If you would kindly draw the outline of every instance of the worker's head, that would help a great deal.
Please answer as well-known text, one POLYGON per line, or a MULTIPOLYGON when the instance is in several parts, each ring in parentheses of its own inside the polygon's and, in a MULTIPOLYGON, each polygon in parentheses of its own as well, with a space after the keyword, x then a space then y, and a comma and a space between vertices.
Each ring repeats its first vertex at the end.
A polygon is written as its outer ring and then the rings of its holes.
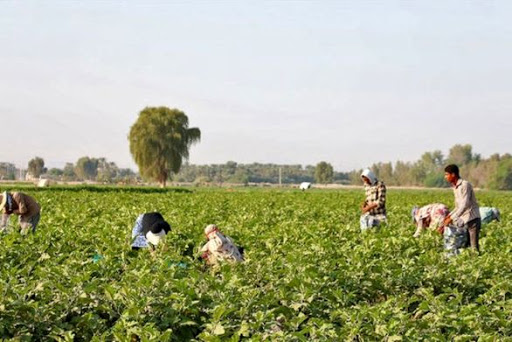
POLYGON ((146 238, 151 244, 156 246, 157 245, 164 239, 168 231, 170 231, 170 226, 167 222, 163 221, 159 221, 152 225, 149 230, 146 234, 146 238))
POLYGON ((494 219, 496 219, 499 223, 500 221, 500 213, 499 209, 495 208, 492 208, 493 218, 494 219))
POLYGON ((375 185, 377 181, 377 179, 374 173, 369 169, 365 169, 361 174, 361 178, 364 184, 367 185, 375 185))
POLYGON ((454 164, 449 164, 451 165, 447 165, 444 170, 446 172, 445 173, 444 177, 446 181, 452 184, 455 184, 458 180, 460 177, 459 170, 458 166, 454 164))
POLYGON ((207 239, 211 239, 214 235, 214 233, 219 231, 218 226, 214 224, 210 224, 204 229, 204 233, 207 239))

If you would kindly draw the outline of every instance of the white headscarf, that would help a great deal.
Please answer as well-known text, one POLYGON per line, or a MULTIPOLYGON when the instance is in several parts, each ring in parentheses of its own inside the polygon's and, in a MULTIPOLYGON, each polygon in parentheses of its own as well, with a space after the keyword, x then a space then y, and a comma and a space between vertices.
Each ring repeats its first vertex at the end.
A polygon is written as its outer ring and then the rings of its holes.
POLYGON ((166 235, 165 231, 163 230, 159 231, 161 232, 155 234, 150 231, 146 234, 146 239, 152 244, 156 246, 166 235))
POLYGON ((375 175, 371 170, 367 168, 368 169, 363 170, 362 174, 361 172, 361 177, 364 176, 370 180, 371 185, 375 185, 377 182, 378 181, 376 176, 375 175))
POLYGON ((210 224, 205 228, 204 232, 207 238, 213 237, 212 233, 218 231, 218 227, 214 224, 210 224))

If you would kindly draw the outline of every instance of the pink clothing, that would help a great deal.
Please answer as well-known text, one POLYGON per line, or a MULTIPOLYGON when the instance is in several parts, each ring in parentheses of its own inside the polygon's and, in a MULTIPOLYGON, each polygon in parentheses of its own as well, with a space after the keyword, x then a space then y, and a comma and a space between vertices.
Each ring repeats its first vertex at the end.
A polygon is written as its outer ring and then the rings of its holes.
POLYGON ((443 226, 443 222, 445 218, 449 213, 449 209, 443 204, 437 203, 433 203, 419 208, 414 216, 417 225, 417 229, 414 235, 418 236, 424 228, 437 229, 443 226))
POLYGON ((212 265, 216 264, 220 261, 227 260, 227 261, 238 262, 243 261, 243 258, 238 249, 234 244, 229 237, 225 236, 218 231, 208 234, 209 240, 202 248, 200 252, 208 252, 208 257, 207 262, 212 265))

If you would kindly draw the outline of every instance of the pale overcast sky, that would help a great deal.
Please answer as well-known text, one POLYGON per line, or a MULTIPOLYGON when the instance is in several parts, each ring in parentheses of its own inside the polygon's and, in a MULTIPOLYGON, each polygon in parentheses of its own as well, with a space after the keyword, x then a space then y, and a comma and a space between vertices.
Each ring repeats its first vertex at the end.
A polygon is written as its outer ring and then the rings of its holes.
POLYGON ((164 106, 179 108, 188 115, 191 126, 202 129, 202 141, 191 149, 190 162, 198 164, 222 163, 231 160, 241 163, 264 162, 313 165, 324 159, 343 172, 381 161, 416 161, 424 151, 442 150, 446 154, 455 143, 471 143, 474 151, 485 156, 512 151, 512 1, 160 1, 0 1, 0 113, 3 147, 0 151, 0 161, 9 161, 25 167, 29 159, 41 155, 49 166, 61 166, 82 156, 105 157, 123 167, 136 167, 130 155, 127 135, 139 112, 146 106, 164 106))

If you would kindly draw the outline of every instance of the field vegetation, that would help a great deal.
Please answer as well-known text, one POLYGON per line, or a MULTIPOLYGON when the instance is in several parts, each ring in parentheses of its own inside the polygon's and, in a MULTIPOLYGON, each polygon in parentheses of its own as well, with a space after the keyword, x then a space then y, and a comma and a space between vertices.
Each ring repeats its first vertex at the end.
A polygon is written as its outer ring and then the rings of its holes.
POLYGON ((23 190, 36 198, 44 208, 37 234, 24 236, 14 232, 0 236, 0 338, 19 340, 93 341, 108 340, 177 341, 190 340, 211 341, 266 340, 443 341, 505 340, 512 335, 512 228, 508 209, 512 203, 510 192, 476 192, 480 204, 501 208, 502 223, 493 222, 482 229, 480 257, 466 252, 455 258, 445 259, 440 234, 428 231, 419 240, 412 237, 414 230, 409 214, 411 206, 439 202, 452 206, 452 191, 388 190, 389 225, 377 231, 360 234, 358 208, 364 196, 362 191, 348 190, 325 191, 219 189, 180 191, 162 189, 62 187, 58 188, 23 190), (209 223, 215 223, 245 249, 246 262, 238 265, 224 265, 217 269, 207 269, 195 256, 204 239, 202 229, 209 223), (130 230, 139 213, 159 210, 172 225, 172 231, 153 259, 147 251, 130 251, 130 230))

